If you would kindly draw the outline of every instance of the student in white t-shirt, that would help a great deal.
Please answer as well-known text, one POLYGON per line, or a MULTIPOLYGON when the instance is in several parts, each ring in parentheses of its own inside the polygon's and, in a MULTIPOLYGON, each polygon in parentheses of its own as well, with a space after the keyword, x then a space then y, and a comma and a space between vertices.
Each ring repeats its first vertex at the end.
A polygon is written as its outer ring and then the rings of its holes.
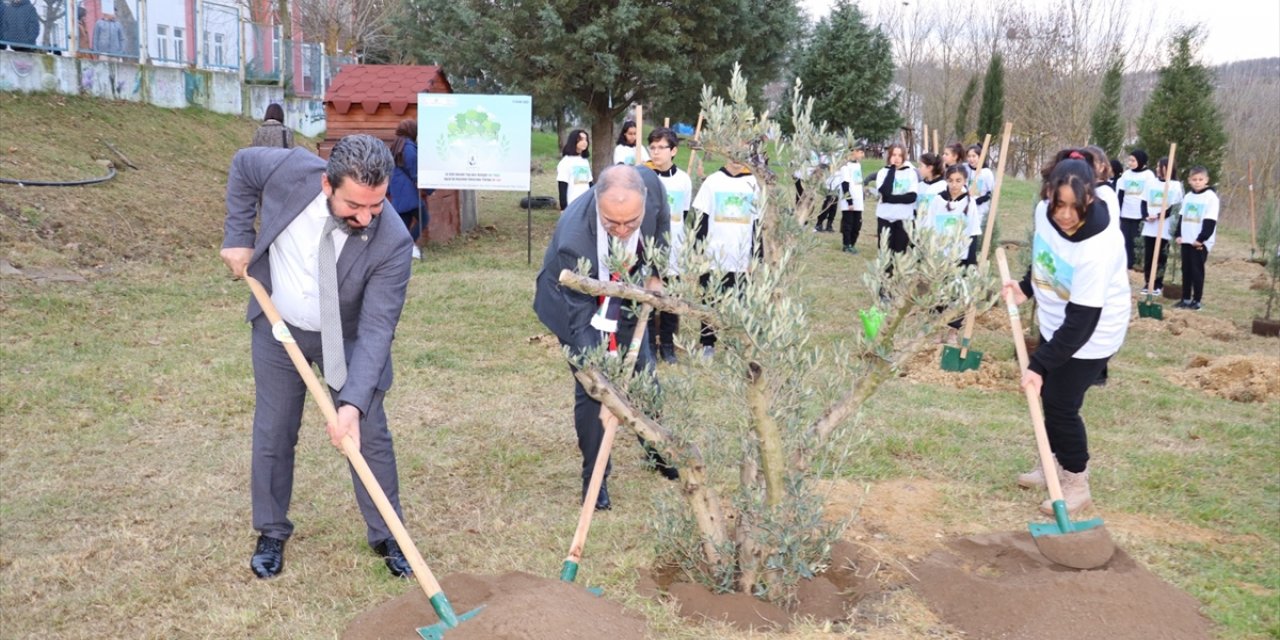
POLYGON ((982 159, 982 145, 976 144, 969 147, 966 154, 967 164, 970 170, 970 192, 975 201, 977 208, 977 232, 970 236, 971 252, 976 255, 982 236, 985 232, 985 220, 990 208, 990 203, 995 183, 994 172, 989 168, 990 158, 982 159), (979 160, 983 160, 984 164, 979 167, 979 160))
POLYGON ((589 156, 589 137, 586 131, 577 128, 569 134, 562 149, 562 157, 557 167, 557 176, 560 211, 563 212, 571 202, 589 190, 593 183, 593 179, 589 156))
POLYGON ((847 161, 840 170, 846 197, 842 205, 841 223, 842 247, 843 252, 856 254, 857 250, 855 245, 861 230, 864 205, 864 181, 861 161, 865 155, 865 148, 859 143, 849 155, 847 161))
MULTIPOLYGON (((755 252, 754 247, 755 231, 758 219, 755 200, 758 195, 758 184, 756 178, 745 165, 730 160, 718 171, 706 177, 697 192, 692 204, 698 220, 696 239, 704 241, 704 249, 714 268, 723 274, 719 286, 725 290, 733 290, 745 276, 755 252)), ((717 338, 714 327, 704 323, 701 328, 701 343, 704 357, 713 357, 717 338)), ((704 273, 700 278, 702 288, 712 288, 711 273, 704 273)))
POLYGON ((1120 207, 1114 186, 1115 177, 1112 173, 1111 163, 1106 153, 1101 147, 1094 145, 1084 147, 1081 151, 1087 158, 1091 159, 1095 173, 1095 196, 1105 204, 1106 204, 1112 225, 1118 227, 1119 223, 1120 207))
MULTIPOLYGON (((880 201, 877 206, 877 236, 880 242, 885 242, 890 252, 904 253, 909 248, 909 236, 907 225, 913 221, 918 192, 918 174, 906 159, 905 147, 900 143, 889 144, 886 150, 886 165, 876 174, 876 188, 880 201)), ((892 272, 892 263, 886 271, 892 272)))
POLYGON ((836 214, 839 209, 841 200, 845 197, 846 191, 843 185, 843 178, 833 162, 831 157, 825 154, 820 157, 818 170, 827 176, 824 184, 825 190, 822 208, 816 220, 814 232, 834 232, 833 225, 836 214))
MULTIPOLYGON (((679 138, 672 128, 660 127, 651 131, 648 137, 648 148, 651 159, 645 165, 656 172, 665 190, 671 214, 668 268, 663 275, 664 284, 681 274, 680 264, 681 254, 686 244, 686 215, 690 207, 692 196, 692 183, 689 175, 673 163, 678 150, 679 138)), ((673 313, 656 311, 652 314, 649 329, 649 340, 663 361, 672 364, 676 363, 674 337, 679 327, 679 316, 673 313)))
POLYGON ((966 153, 963 145, 958 142, 952 142, 944 147, 941 154, 944 167, 944 171, 953 166, 961 166, 968 177, 971 172, 965 160, 966 153))
MULTIPOLYGON (((1036 391, 1043 401, 1045 421, 1050 446, 1061 469, 1062 490, 1068 511, 1072 516, 1092 503, 1088 480, 1089 452, 1085 425, 1079 413, 1087 391, 1125 339, 1130 317, 1130 293, 1121 232, 1108 224, 1106 206, 1096 199, 1092 165, 1080 152, 1071 152, 1067 159, 1057 163, 1050 172, 1043 191, 1049 198, 1036 205, 1031 265, 1021 282, 1004 281, 1004 288, 1019 304, 1034 295, 1042 341, 1022 375, 1021 386, 1036 391)), ((1042 468, 1019 476, 1018 483, 1026 487, 1044 483, 1042 468)), ((1051 500, 1040 504, 1041 511, 1052 515, 1051 500)))
POLYGON ((636 165, 636 154, 639 153, 639 163, 642 164, 650 159, 649 155, 643 146, 637 147, 638 132, 636 122, 627 119, 623 124, 614 149, 613 164, 619 164, 636 165))
POLYGON ((1181 221, 1175 242, 1180 245, 1183 281, 1183 299, 1174 307, 1195 310, 1201 310, 1204 285, 1205 266, 1208 256, 1216 240, 1216 225, 1219 215, 1219 198, 1214 189, 1209 185, 1210 175, 1204 166, 1194 166, 1188 174, 1189 193, 1185 194, 1181 209, 1181 221))
POLYGON ((1157 161, 1155 173, 1148 179, 1143 196, 1146 206, 1146 216, 1143 221, 1142 232, 1144 247, 1144 263, 1143 285, 1140 294, 1145 295, 1149 293, 1147 285, 1150 281, 1152 266, 1156 267, 1155 288, 1150 294, 1158 296, 1162 293, 1169 246, 1174 236, 1172 226, 1179 206, 1183 198, 1183 191, 1181 183, 1174 179, 1168 180, 1168 207, 1165 213, 1165 220, 1161 222, 1160 217, 1165 195, 1166 183, 1165 179, 1168 167, 1168 157, 1162 157, 1157 161), (1155 248, 1157 233, 1161 236, 1159 257, 1155 256, 1155 248))
POLYGON ((917 168, 920 179, 918 187, 917 212, 918 217, 928 213, 932 201, 939 194, 946 190, 947 186, 943 178, 943 164, 940 156, 929 151, 920 156, 917 168))
MULTIPOLYGON (((961 165, 954 165, 945 171, 942 183, 947 188, 931 199, 928 209, 920 218, 920 226, 933 228, 935 233, 944 234, 947 239, 948 255, 963 265, 977 264, 969 240, 970 230, 977 226, 976 208, 967 188, 968 174, 961 165)), ((939 340, 944 343, 956 343, 963 318, 958 318, 947 324, 950 328, 949 334, 939 340)), ((939 308, 937 313, 944 313, 947 308, 939 308)))
POLYGON ((1136 262, 1134 243, 1139 233, 1142 220, 1146 217, 1145 202, 1142 197, 1147 181, 1153 174, 1147 166, 1148 156, 1142 149, 1133 149, 1126 160, 1128 168, 1117 181, 1116 190, 1121 211, 1119 224, 1125 241, 1127 268, 1134 269, 1136 262))

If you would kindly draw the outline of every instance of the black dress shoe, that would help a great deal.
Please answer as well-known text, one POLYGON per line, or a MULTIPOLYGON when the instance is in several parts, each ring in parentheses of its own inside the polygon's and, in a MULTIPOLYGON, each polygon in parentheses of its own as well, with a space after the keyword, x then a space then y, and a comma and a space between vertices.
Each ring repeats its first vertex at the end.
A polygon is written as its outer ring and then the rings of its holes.
MULTIPOLYGON (((607 477, 602 480, 599 492, 596 499, 595 508, 596 511, 606 511, 611 510, 611 501, 608 493, 607 484, 607 477)), ((585 501, 587 492, 589 486, 590 478, 588 477, 583 479, 582 497, 582 501, 585 501)))
POLYGON ((666 479, 674 481, 679 479, 679 473, 677 468, 669 462, 653 447, 642 439, 641 441, 645 450, 649 462, 653 465, 655 470, 666 479))
POLYGON ((250 562, 251 569, 258 578, 270 578, 279 574, 283 568, 283 552, 285 541, 268 537, 264 535, 260 535, 257 541, 254 553, 250 562))
POLYGON ((659 348, 660 357, 665 363, 673 365, 677 363, 677 357, 676 357, 674 345, 666 344, 662 344, 659 348))
POLYGON ((386 566, 391 573, 396 577, 405 578, 412 576, 413 570, 407 559, 398 544, 394 539, 389 539, 375 545, 374 549, 384 560, 386 566))

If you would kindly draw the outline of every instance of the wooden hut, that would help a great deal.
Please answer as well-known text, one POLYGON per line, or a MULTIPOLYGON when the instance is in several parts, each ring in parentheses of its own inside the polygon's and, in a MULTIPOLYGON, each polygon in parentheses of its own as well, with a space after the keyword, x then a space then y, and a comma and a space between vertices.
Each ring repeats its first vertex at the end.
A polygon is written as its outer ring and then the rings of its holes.
MULTIPOLYGON (((389 144, 394 140, 396 127, 401 120, 417 117, 417 97, 420 92, 451 93, 452 89, 442 70, 437 66, 409 65, 352 65, 343 65, 332 81, 325 95, 326 134, 318 149, 321 157, 327 157, 334 144, 344 136, 356 133, 366 133, 380 138, 389 144)), ((433 242, 446 242, 461 232, 459 191, 439 189, 429 199, 430 223, 423 237, 433 242)))

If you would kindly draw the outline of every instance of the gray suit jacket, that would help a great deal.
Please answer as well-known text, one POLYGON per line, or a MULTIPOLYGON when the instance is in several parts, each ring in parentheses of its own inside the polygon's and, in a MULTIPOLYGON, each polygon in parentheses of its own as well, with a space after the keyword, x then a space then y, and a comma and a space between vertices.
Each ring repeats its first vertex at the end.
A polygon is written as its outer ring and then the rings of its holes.
MULTIPOLYGON (((404 304, 411 267, 411 237, 389 202, 384 202, 382 211, 364 231, 347 239, 337 263, 340 306, 349 376, 336 401, 351 404, 367 414, 375 390, 387 391, 392 384, 391 342, 404 304)), ((273 288, 268 253, 272 242, 321 191, 321 178, 327 163, 306 149, 242 148, 233 158, 228 176, 223 248, 254 248, 247 273, 260 281, 269 292, 273 288), (258 211, 261 219, 255 232, 258 211)), ((251 322, 263 312, 251 296, 246 317, 251 322)))
MULTIPOLYGON (((562 344, 570 346, 576 353, 601 343, 601 333, 589 324, 598 308, 597 298, 563 287, 559 284, 559 275, 562 269, 576 270, 579 258, 586 258, 591 265, 590 276, 598 279, 596 192, 594 188, 575 199, 561 215, 544 257, 543 266, 537 278, 533 308, 541 322, 555 334, 562 344)), ((655 238, 657 249, 666 251, 671 218, 666 192, 657 175, 647 167, 638 167, 647 189, 644 215, 640 228, 642 239, 655 238)), ((627 318, 625 313, 623 324, 634 324, 634 318, 627 318)), ((643 265, 649 262, 646 256, 643 265)))

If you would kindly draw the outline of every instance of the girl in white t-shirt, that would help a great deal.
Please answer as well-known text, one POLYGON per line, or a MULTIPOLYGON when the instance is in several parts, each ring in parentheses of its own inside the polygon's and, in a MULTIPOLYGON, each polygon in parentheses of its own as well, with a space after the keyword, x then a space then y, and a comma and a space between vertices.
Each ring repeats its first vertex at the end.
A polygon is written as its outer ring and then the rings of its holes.
POLYGON ((990 158, 982 159, 982 145, 976 144, 969 147, 966 154, 967 164, 970 170, 970 193, 977 208, 977 231, 970 238, 972 252, 976 254, 982 236, 985 231, 984 227, 986 216, 990 208, 990 203, 995 183, 995 177, 993 171, 989 168, 990 158), (979 167, 979 160, 983 160, 983 164, 979 167))
POLYGON ((649 155, 643 145, 637 148, 638 135, 636 122, 628 120, 623 123, 621 132, 619 134, 614 150, 613 163, 632 165, 642 164, 650 159, 649 155), (639 163, 635 156, 639 152, 639 163))
POLYGON ((1144 247, 1144 267, 1142 295, 1147 295, 1153 264, 1156 268, 1155 289, 1149 293, 1157 296, 1161 295, 1168 254, 1169 245, 1174 236, 1172 227, 1177 208, 1182 203, 1183 191, 1181 183, 1173 178, 1168 181, 1168 207, 1165 213, 1165 220, 1161 222, 1160 217, 1165 195, 1166 183, 1165 179, 1168 167, 1168 157, 1163 157, 1158 160, 1155 173, 1148 179, 1143 195, 1146 207, 1146 216, 1143 221, 1142 232, 1144 247), (1155 256, 1155 248, 1157 233, 1161 236, 1159 257, 1155 256))
POLYGON ((1119 226, 1120 205, 1114 187, 1114 180, 1116 176, 1112 175, 1111 163, 1106 153, 1101 147, 1094 145, 1084 147, 1081 151, 1087 158, 1091 159, 1095 173, 1095 197, 1107 205, 1107 209, 1111 226, 1119 226))
POLYGON ((848 156, 848 160, 840 170, 844 186, 846 199, 842 203, 841 225, 842 243, 842 251, 849 253, 857 254, 856 244, 862 225, 862 218, 864 206, 863 177, 861 162, 865 154, 864 148, 859 143, 848 156))
POLYGON ((930 209, 931 202, 941 193, 946 190, 947 186, 943 178, 943 164, 940 156, 930 152, 920 155, 918 170, 921 181, 918 186, 917 211, 918 217, 927 214, 930 209))
MULTIPOLYGON (((1064 501, 1071 516, 1092 503, 1088 481, 1089 455, 1086 430, 1079 411, 1087 391, 1097 378, 1110 357, 1122 347, 1130 318, 1130 294, 1121 232, 1107 223, 1104 205, 1096 199, 1094 169, 1082 153, 1074 152, 1050 171, 1044 191, 1049 197, 1037 205, 1034 215, 1032 263, 1021 282, 1005 281, 1004 288, 1020 303, 1035 295, 1041 342, 1023 373, 1021 385, 1037 392, 1043 400, 1045 423, 1050 446, 1060 466, 1064 501)), ((1043 483, 1043 471, 1020 475, 1018 483, 1028 487, 1035 480, 1043 483)), ((1040 507, 1041 511, 1052 515, 1052 502, 1047 499, 1040 507)))
MULTIPOLYGON (((920 227, 930 227, 947 239, 948 255, 963 265, 977 264, 968 240, 970 229, 976 225, 976 208, 967 188, 968 174, 961 165, 954 165, 945 171, 942 183, 947 188, 932 198, 928 208, 919 221, 920 227)), ((947 336, 940 338, 942 343, 957 343, 958 331, 964 321, 961 317, 948 323, 950 330, 947 336)), ((946 313, 946 307, 939 307, 938 313, 946 313)))
POLYGON ((1125 242, 1127 269, 1134 269, 1136 262, 1134 243, 1139 233, 1142 220, 1146 217, 1145 202, 1142 197, 1147 181, 1153 174, 1147 166, 1148 156, 1142 149, 1134 149, 1127 158, 1127 168, 1117 181, 1116 190, 1121 210, 1120 226, 1125 242))
MULTIPOLYGON (((880 201, 877 206, 877 236, 880 242, 886 243, 889 251, 895 253, 904 253, 909 247, 909 234, 906 226, 913 221, 918 192, 918 173, 907 161, 905 147, 900 143, 891 143, 886 150, 886 164, 876 175, 876 188, 880 201)), ((892 263, 887 270, 892 273, 892 263)))
POLYGON ((579 129, 570 132, 562 149, 562 157, 557 167, 557 176, 560 211, 563 212, 573 200, 587 192, 593 183, 593 179, 589 157, 589 137, 586 131, 579 129))
MULTIPOLYGON (((704 241, 704 249, 714 268, 724 275, 719 285, 724 290, 732 290, 745 275, 755 252, 754 241, 758 217, 755 200, 758 195, 758 184, 756 178, 745 165, 730 160, 718 171, 706 177, 699 188, 692 205, 698 216, 696 239, 704 241)), ((717 338, 714 327, 703 323, 700 342, 704 357, 713 357, 717 338)), ((706 289, 711 288, 711 272, 700 276, 700 284, 706 289)))
POLYGON ((1218 219, 1220 202, 1215 190, 1209 184, 1210 177, 1206 168, 1202 166, 1195 166, 1189 172, 1187 181, 1191 191, 1185 195, 1181 209, 1181 221, 1175 242, 1180 245, 1184 288, 1183 299, 1174 307, 1200 311, 1204 285, 1204 270, 1208 255, 1216 241, 1216 223, 1218 219))

